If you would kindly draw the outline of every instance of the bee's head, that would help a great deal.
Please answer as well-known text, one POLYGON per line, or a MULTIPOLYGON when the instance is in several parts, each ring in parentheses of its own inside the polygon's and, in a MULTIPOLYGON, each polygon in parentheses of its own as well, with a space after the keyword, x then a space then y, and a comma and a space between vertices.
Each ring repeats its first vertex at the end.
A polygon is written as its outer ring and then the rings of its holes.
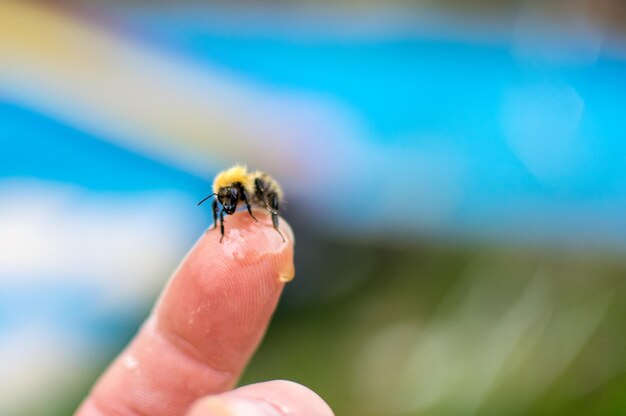
POLYGON ((222 206, 224 210, 227 214, 231 215, 235 212, 240 195, 238 187, 234 186, 227 186, 219 189, 217 197, 222 206))

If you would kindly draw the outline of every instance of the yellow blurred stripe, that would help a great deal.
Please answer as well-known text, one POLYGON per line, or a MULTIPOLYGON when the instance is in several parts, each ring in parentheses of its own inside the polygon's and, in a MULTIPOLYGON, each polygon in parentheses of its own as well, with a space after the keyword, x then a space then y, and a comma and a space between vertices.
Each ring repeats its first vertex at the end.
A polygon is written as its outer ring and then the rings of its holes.
POLYGON ((193 65, 154 50, 46 5, 15 1, 0 0, 0 88, 17 100, 73 124, 119 142, 124 146, 176 161, 183 155, 184 162, 206 160, 207 153, 216 160, 233 160, 273 166, 273 170, 291 171, 289 149, 292 145, 293 130, 281 124, 281 105, 268 104, 271 94, 212 71, 201 70, 193 65), (281 146, 282 152, 276 152, 276 146, 281 146), (268 137, 273 144, 268 146, 268 137))

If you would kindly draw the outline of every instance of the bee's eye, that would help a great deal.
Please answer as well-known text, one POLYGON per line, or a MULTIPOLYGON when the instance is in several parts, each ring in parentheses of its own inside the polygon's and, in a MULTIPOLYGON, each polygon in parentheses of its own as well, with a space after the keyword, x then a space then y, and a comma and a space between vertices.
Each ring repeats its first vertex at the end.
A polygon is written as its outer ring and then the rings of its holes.
POLYGON ((232 188, 230 192, 231 192, 231 197, 235 198, 235 200, 238 196, 238 190, 236 188, 232 188))

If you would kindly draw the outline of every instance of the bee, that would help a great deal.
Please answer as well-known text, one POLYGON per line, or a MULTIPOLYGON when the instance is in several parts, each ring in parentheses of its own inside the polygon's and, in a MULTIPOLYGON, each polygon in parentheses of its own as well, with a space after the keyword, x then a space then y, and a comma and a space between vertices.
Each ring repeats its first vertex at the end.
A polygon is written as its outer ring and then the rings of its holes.
POLYGON ((260 171, 248 172, 246 166, 236 165, 219 173, 213 183, 213 193, 202 200, 197 204, 199 205, 216 195, 212 203, 212 209, 214 224, 213 230, 217 228, 217 220, 219 215, 221 236, 220 244, 224 237, 224 214, 231 215, 235 213, 239 202, 243 202, 252 218, 257 221, 251 210, 252 205, 266 209, 270 212, 273 226, 285 243, 285 239, 278 227, 279 221, 278 216, 280 205, 282 201, 282 191, 279 185, 272 177, 260 171))

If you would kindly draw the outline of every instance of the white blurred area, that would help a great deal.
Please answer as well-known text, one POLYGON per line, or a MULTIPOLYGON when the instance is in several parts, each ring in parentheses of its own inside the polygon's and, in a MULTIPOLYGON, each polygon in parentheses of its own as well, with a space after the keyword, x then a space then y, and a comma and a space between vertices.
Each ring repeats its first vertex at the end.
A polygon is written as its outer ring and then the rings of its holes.
POLYGON ((202 213, 188 207, 195 207, 193 201, 183 194, 146 193, 142 195, 133 194, 126 196, 119 194, 98 195, 69 185, 34 181, 9 180, 0 184, 0 198, 3 202, 0 208, 0 265, 1 285, 17 284, 21 285, 36 284, 42 279, 62 279, 68 284, 88 278, 99 287, 103 307, 114 307, 119 302, 135 302, 153 298, 150 288, 159 287, 163 281, 163 272, 176 264, 186 248, 188 230, 202 222, 202 213))
POLYGON ((194 230, 201 229, 202 214, 185 194, 168 192, 122 193, 98 193, 65 184, 32 180, 13 179, 0 181, 0 293, 21 293, 27 304, 9 312, 8 327, 2 328, 0 337, 0 415, 13 414, 30 402, 32 397, 42 400, 60 392, 82 376, 81 369, 88 369, 112 345, 101 345, 93 333, 60 321, 56 312, 82 315, 80 319, 95 331, 106 317, 134 320, 145 311, 190 245, 194 230), (71 308, 77 306, 51 303, 41 299, 41 287, 53 289, 55 294, 65 291, 79 299, 85 289, 89 308, 71 308), (56 311, 64 308, 71 312, 56 311))

